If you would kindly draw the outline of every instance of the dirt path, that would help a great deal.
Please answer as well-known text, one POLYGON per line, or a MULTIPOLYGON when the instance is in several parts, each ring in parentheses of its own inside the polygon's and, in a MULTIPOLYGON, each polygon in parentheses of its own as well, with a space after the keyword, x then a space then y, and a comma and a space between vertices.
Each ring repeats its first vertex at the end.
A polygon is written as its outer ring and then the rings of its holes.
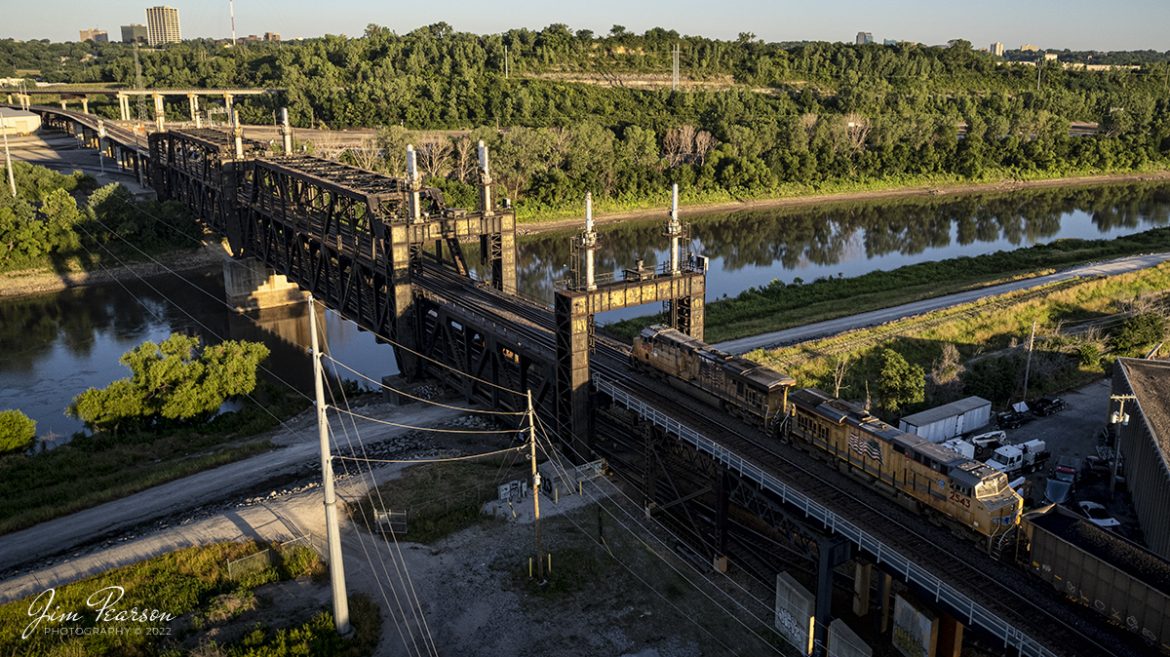
MULTIPOLYGON (((1170 181, 1170 170, 1140 173, 1121 173, 1027 181, 1004 181, 985 183, 970 183, 936 186, 919 186, 882 190, 809 195, 767 199, 690 205, 682 207, 682 211, 689 216, 709 213, 809 206, 829 203, 873 201, 903 198, 953 196, 983 193, 1002 193, 1020 190, 1137 182, 1170 181)), ((595 223, 602 224, 623 221, 666 217, 666 202, 662 207, 595 215, 595 223)), ((583 220, 576 218, 530 222, 518 224, 518 232, 525 234, 579 228, 583 220)))

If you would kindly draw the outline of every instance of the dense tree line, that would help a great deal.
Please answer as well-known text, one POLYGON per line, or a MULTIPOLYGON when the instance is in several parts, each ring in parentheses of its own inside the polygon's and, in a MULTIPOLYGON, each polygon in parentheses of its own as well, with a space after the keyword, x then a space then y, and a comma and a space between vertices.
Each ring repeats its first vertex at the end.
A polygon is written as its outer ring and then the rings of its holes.
MULTIPOLYGON (((295 124, 332 127, 387 126, 371 157, 351 154, 364 165, 400 174, 403 129, 461 129, 471 135, 433 139, 430 178, 459 200, 471 198, 467 187, 472 140, 484 137, 496 150, 497 177, 511 198, 533 212, 576 204, 586 188, 615 206, 641 202, 676 181, 693 200, 782 194, 790 189, 930 179, 975 179, 1131 169, 1164 164, 1170 156, 1170 102, 1165 91, 1167 67, 1142 54, 1143 70, 1098 72, 1064 70, 1057 62, 1035 67, 1008 65, 960 40, 947 47, 855 45, 823 42, 764 43, 748 33, 733 41, 707 39, 656 28, 639 35, 617 25, 605 36, 555 23, 541 30, 516 29, 493 35, 462 33, 441 22, 401 35, 372 24, 360 38, 330 36, 291 43, 267 43, 228 48, 203 40, 139 51, 140 77, 132 48, 119 44, 57 44, 0 42, 0 72, 37 65, 46 77, 162 87, 277 87, 287 90, 274 104, 288 104, 295 124), (673 46, 680 46, 684 78, 722 84, 672 90, 623 86, 632 77, 669 74, 673 46), (1073 121, 1101 124, 1096 136, 1074 138, 1069 131, 1073 121), (582 75, 608 84, 567 82, 582 75)), ((274 108, 261 102, 240 104, 246 120, 268 123, 274 108)))
MULTIPOLYGON (((65 269, 71 260, 85 268, 100 266, 112 252, 122 257, 138 258, 131 244, 139 249, 152 250, 197 245, 201 231, 188 211, 178 202, 135 201, 127 189, 115 182, 97 189, 94 179, 78 172, 68 175, 57 173, 44 167, 15 161, 14 170, 18 194, 14 197, 5 191, 0 196, 0 271, 47 265, 65 269)), ((7 170, 0 165, 0 177, 7 179, 7 170)))

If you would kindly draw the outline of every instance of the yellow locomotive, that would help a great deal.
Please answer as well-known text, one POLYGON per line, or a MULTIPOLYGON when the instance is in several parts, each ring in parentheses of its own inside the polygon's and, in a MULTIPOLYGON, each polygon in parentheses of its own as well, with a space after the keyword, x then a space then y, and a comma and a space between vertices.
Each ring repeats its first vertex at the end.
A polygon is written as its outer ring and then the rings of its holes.
POLYGON ((981 536, 993 537, 1018 524, 1022 513, 1023 500, 1009 485, 1005 474, 913 434, 903 432, 873 416, 856 404, 831 397, 819 390, 810 388, 796 391, 790 396, 793 416, 788 428, 788 438, 805 442, 866 475, 880 485, 913 501, 920 511, 942 515, 981 536))
POLYGON ((784 416, 787 405, 787 390, 795 384, 794 379, 741 357, 731 355, 672 328, 655 325, 644 329, 634 339, 630 358, 635 367, 652 369, 689 385, 685 390, 690 394, 767 429, 777 426, 784 416))
POLYGON ((789 393, 795 382, 792 377, 714 348, 674 329, 656 325, 643 329, 634 340, 630 358, 633 365, 665 376, 691 395, 763 428, 770 435, 807 445, 846 464, 892 495, 905 497, 919 512, 940 515, 983 537, 995 537, 1020 523, 1023 502, 1003 473, 912 434, 905 433, 871 415, 857 404, 833 398, 816 389, 808 388, 789 393))

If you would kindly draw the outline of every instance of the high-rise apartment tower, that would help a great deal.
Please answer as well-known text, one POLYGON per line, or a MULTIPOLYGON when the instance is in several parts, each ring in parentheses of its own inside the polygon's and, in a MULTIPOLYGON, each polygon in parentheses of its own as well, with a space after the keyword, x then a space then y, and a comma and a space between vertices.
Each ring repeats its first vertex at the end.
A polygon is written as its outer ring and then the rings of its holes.
POLYGON ((168 6, 147 7, 146 12, 148 39, 148 43, 153 46, 169 43, 176 43, 181 41, 179 14, 178 9, 168 6))

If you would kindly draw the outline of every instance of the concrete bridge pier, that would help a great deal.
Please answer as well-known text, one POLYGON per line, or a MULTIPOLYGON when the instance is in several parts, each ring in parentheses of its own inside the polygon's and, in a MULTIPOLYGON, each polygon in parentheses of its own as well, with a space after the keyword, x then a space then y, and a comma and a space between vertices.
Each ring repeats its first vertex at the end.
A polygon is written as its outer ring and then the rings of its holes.
POLYGON ((189 94, 187 95, 189 106, 190 120, 195 124, 196 128, 200 128, 199 107, 199 100, 197 94, 189 94))
POLYGON ((63 110, 67 110, 67 101, 63 99, 59 101, 60 108, 63 110))
POLYGON ((162 132, 165 128, 165 115, 163 101, 163 95, 156 93, 153 96, 156 127, 157 131, 162 132))
POLYGON ((83 97, 80 99, 82 104, 83 113, 89 113, 89 101, 88 97, 83 97))
POLYGON ((854 582, 853 613, 861 618, 869 614, 870 598, 873 569, 873 564, 860 558, 854 561, 854 582))
POLYGON ((226 302, 238 311, 259 310, 304 302, 308 297, 308 293, 300 289, 296 284, 289 282, 284 275, 277 274, 254 258, 225 258, 223 269, 226 302))
POLYGON ((130 110, 130 105, 129 98, 126 94, 118 93, 117 97, 119 108, 120 119, 123 121, 129 121, 131 117, 130 110))

